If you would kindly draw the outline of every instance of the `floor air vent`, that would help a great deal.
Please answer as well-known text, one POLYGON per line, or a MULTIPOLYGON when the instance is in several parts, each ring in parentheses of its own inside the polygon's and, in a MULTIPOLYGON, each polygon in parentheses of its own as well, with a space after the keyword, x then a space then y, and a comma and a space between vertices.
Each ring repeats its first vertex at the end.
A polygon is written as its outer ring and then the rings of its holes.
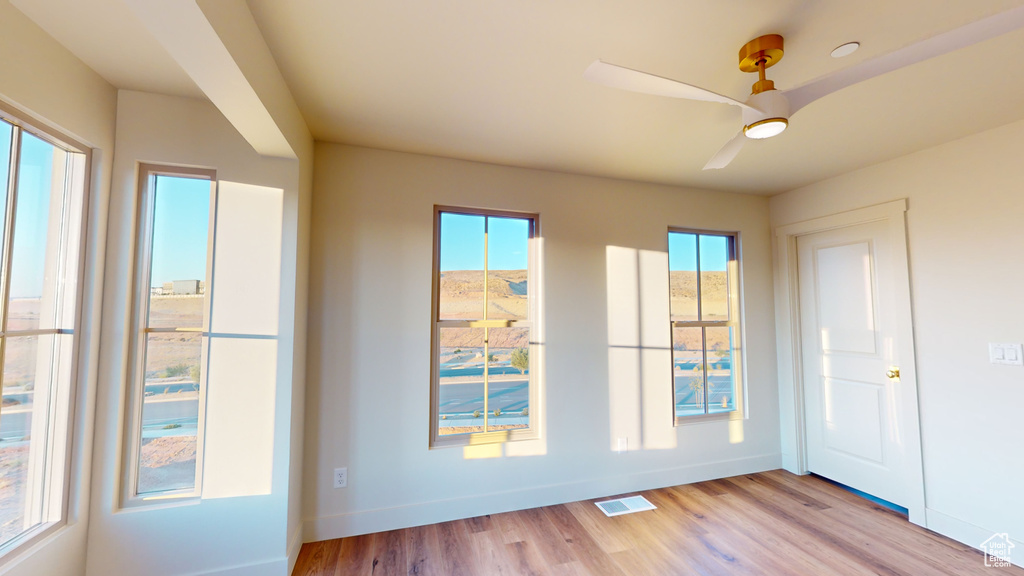
POLYGON ((630 497, 598 502, 595 504, 603 511, 605 515, 609 517, 636 512, 657 509, 654 505, 641 496, 630 497))

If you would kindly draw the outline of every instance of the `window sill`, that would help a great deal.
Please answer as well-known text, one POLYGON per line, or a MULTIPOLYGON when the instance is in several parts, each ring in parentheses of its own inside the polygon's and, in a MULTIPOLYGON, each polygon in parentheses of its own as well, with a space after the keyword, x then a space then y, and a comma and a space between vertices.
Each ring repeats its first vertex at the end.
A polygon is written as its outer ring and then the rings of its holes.
POLYGON ((540 439, 540 434, 535 428, 519 430, 502 430, 484 433, 464 434, 448 436, 434 436, 429 449, 435 449, 453 447, 461 447, 532 440, 540 439))
POLYGON ((162 494, 158 493, 142 496, 135 496, 126 498, 121 502, 120 511, 129 511, 142 508, 148 509, 161 508, 167 508, 198 504, 201 500, 201 496, 198 492, 192 491, 187 492, 169 493, 162 494))
POLYGON ((740 410, 738 409, 728 412, 721 412, 709 414, 686 416, 675 416, 675 427, 687 425, 721 421, 737 420, 746 419, 742 414, 740 410))
POLYGON ((17 559, 31 552, 46 539, 52 536, 68 525, 62 520, 44 523, 36 526, 19 535, 0 547, 0 574, 5 573, 7 568, 17 559))

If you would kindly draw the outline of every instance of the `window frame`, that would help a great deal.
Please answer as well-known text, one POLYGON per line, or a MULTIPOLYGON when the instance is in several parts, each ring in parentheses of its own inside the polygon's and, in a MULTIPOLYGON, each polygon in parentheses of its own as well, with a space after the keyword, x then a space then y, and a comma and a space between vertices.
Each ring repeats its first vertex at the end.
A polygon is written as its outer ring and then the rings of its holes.
MULTIPOLYGON (((78 412, 84 403, 85 383, 81 381, 88 376, 80 371, 80 359, 88 340, 80 338, 85 314, 85 292, 92 288, 85 285, 86 267, 88 256, 89 215, 91 203, 93 148, 75 138, 34 118, 30 114, 0 99, 0 119, 13 126, 11 156, 6 190, 2 191, 9 200, 1 216, 4 220, 3 238, 9 245, 3 247, 5 258, 0 276, 3 322, 0 328, 6 327, 8 315, 7 296, 9 292, 14 231, 21 150, 22 134, 27 133, 69 154, 68 163, 72 154, 81 155, 80 174, 67 173, 64 181, 65 195, 72 186, 81 185, 81 198, 77 261, 77 271, 64 277, 75 279, 73 299, 75 308, 70 328, 41 329, 20 331, 13 335, 68 335, 72 337, 70 357, 67 372, 69 378, 64 394, 52 399, 66 405, 66 419, 57 420, 53 413, 47 414, 49 435, 46 441, 45 458, 50 465, 43 480, 43 516, 56 516, 56 520, 45 520, 0 545, 0 570, 17 556, 18 551, 29 548, 67 525, 71 501, 73 463, 76 449, 75 432, 78 425, 78 412), (79 185, 72 181, 73 176, 81 181, 79 185)), ((0 354, 0 367, 2 369, 8 332, 2 332, 4 350, 0 354)), ((68 225, 63 214, 70 208, 65 203, 62 207, 61 227, 68 225)), ((55 382, 53 393, 60 384, 55 382)), ((68 298, 66 291, 62 298, 68 298)), ((54 373, 55 380, 60 374, 54 373)))
POLYGON ((132 297, 130 327, 131 332, 126 375, 127 387, 124 452, 122 458, 121 508, 129 508, 169 501, 176 502, 199 501, 202 491, 206 397, 208 385, 210 334, 210 324, 213 296, 213 275, 218 182, 216 170, 209 168, 141 163, 137 164, 138 180, 136 195, 137 210, 133 230, 133 267, 131 273, 131 293, 132 297), (147 338, 150 333, 175 333, 202 334, 196 443, 196 469, 193 489, 178 489, 139 493, 138 486, 142 439, 142 417, 145 394, 145 367, 147 338), (189 178, 209 181, 211 186, 203 312, 202 328, 183 327, 149 328, 148 323, 151 293, 151 274, 154 224, 155 218, 155 183, 158 176, 189 178))
MULTIPOLYGON (((433 249, 432 264, 430 410, 429 449, 538 439, 541 435, 540 377, 536 374, 540 365, 540 286, 539 258, 540 214, 506 210, 439 205, 435 205, 433 212, 433 249), (440 331, 442 327, 461 328, 526 328, 530 329, 529 346, 529 391, 530 425, 524 429, 500 430, 447 435, 440 435, 438 430, 440 383, 440 331), (525 320, 440 320, 440 295, 441 217, 443 213, 488 217, 523 219, 529 221, 529 231, 527 265, 528 299, 527 306, 528 314, 525 320)), ((486 273, 483 294, 483 310, 487 311, 486 273)), ((485 387, 484 397, 486 413, 487 392, 485 387)), ((486 236, 483 252, 487 252, 486 236)))
POLYGON ((668 254, 668 240, 671 233, 691 234, 696 236, 697 268, 696 298, 698 314, 698 321, 677 321, 672 319, 671 302, 671 267, 669 271, 669 322, 671 402, 674 426, 678 426, 712 420, 746 418, 746 390, 744 365, 745 361, 742 313, 742 277, 740 232, 668 226, 666 237, 666 254, 668 254), (702 356, 704 395, 704 414, 678 415, 676 411, 675 343, 673 332, 675 328, 698 328, 702 328, 702 356), (726 237, 728 249, 727 274, 728 319, 724 321, 713 321, 701 320, 702 310, 699 236, 726 237), (729 411, 709 412, 708 393, 708 352, 705 328, 732 328, 735 342, 731 352, 731 366, 734 391, 734 409, 729 411))

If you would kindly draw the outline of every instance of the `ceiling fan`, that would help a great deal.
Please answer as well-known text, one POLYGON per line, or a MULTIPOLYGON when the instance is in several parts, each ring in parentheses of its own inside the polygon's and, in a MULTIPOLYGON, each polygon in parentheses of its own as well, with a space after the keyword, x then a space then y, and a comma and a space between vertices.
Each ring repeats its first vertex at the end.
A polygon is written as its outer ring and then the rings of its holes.
POLYGON ((773 82, 765 77, 765 70, 781 60, 784 52, 782 35, 772 34, 758 37, 744 45, 739 52, 739 69, 745 72, 758 73, 760 79, 753 84, 752 93, 744 102, 686 83, 596 60, 584 71, 584 79, 615 88, 654 95, 735 105, 742 109, 743 128, 716 153, 705 166, 703 170, 724 168, 737 156, 747 138, 762 139, 778 135, 785 130, 791 117, 807 105, 831 93, 866 80, 1003 34, 1024 26, 1024 5, 980 20, 823 76, 792 89, 776 90, 773 82))

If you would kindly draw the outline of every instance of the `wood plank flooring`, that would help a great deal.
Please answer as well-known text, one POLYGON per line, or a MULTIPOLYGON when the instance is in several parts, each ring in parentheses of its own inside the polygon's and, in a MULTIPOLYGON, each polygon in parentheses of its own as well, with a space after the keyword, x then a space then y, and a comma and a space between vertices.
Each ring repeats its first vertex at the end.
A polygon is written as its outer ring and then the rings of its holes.
POLYGON ((303 546, 292 576, 439 576, 524 575, 553 576, 719 575, 845 576, 1000 575, 1024 576, 1023 568, 985 568, 982 553, 912 524, 893 511, 863 499, 818 478, 796 476, 781 470, 638 493, 658 506, 657 510, 608 518, 590 501, 498 514, 419 527, 308 544, 303 546))

